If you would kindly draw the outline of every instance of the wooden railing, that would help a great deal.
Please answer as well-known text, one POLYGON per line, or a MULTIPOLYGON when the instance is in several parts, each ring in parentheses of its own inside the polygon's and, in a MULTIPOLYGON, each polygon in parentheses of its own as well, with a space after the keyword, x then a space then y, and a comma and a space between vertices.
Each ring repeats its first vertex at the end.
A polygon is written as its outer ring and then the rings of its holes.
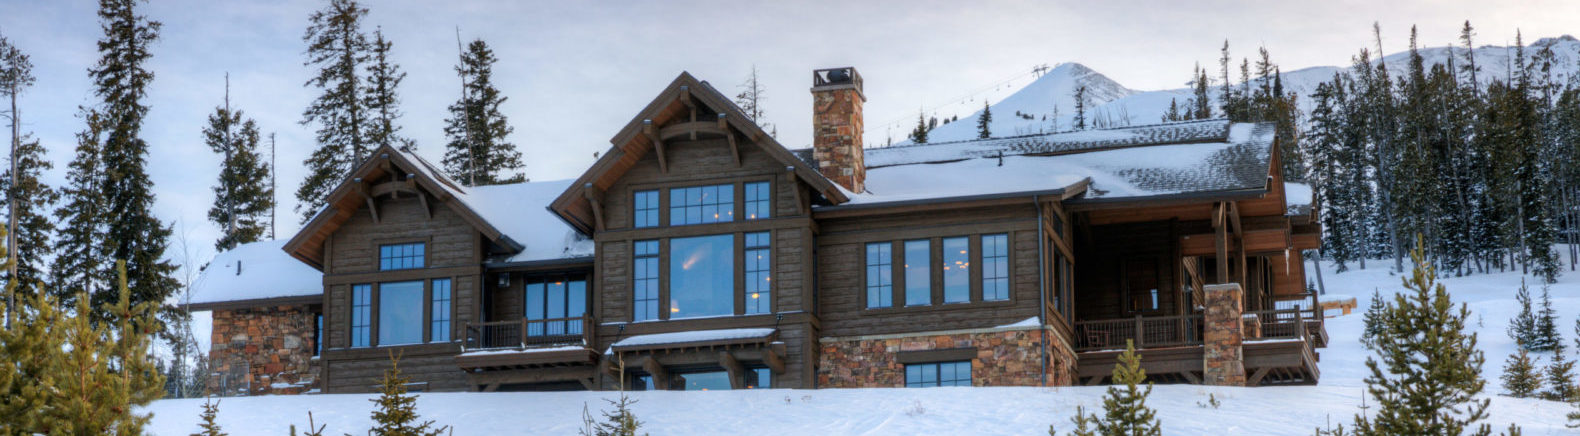
POLYGON ((1202 314, 1150 317, 1139 316, 1127 319, 1093 320, 1074 322, 1073 329, 1076 351, 1083 351, 1125 348, 1126 340, 1133 340, 1135 348, 1193 345, 1202 344, 1202 314))
POLYGON ((1295 339, 1308 338, 1310 334, 1309 327, 1310 323, 1306 316, 1306 310, 1300 309, 1284 309, 1280 310, 1259 311, 1247 312, 1241 317, 1247 321, 1255 320, 1254 331, 1245 331, 1245 339, 1295 339))
POLYGON ((466 327, 465 349, 470 350, 479 350, 513 348, 519 349, 592 344, 592 335, 594 331, 593 318, 584 316, 580 317, 544 319, 525 319, 478 323, 469 323, 466 327))

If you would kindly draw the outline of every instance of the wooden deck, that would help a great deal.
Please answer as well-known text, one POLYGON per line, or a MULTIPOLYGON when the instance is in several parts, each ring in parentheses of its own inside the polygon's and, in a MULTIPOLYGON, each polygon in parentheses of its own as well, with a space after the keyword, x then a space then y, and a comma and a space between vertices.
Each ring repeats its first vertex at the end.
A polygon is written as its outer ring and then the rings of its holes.
MULTIPOLYGON (((1203 377, 1203 347, 1201 339, 1201 315, 1188 315, 1130 319, 1081 321, 1075 324, 1078 369, 1077 381, 1088 386, 1108 383, 1126 340, 1134 341, 1150 382, 1164 384, 1184 383, 1200 384, 1203 377)), ((1295 384, 1316 384, 1320 374, 1317 364, 1319 356, 1314 350, 1326 342, 1326 332, 1321 322, 1309 322, 1301 312, 1293 310, 1247 312, 1243 317, 1245 338, 1242 351, 1248 386, 1295 384)))
POLYGON ((467 324, 464 352, 455 358, 456 365, 467 374, 469 383, 484 391, 492 391, 504 385, 564 382, 579 382, 587 389, 593 389, 600 357, 599 352, 591 348, 593 330, 592 317, 576 317, 539 320, 524 319, 507 321, 467 324))

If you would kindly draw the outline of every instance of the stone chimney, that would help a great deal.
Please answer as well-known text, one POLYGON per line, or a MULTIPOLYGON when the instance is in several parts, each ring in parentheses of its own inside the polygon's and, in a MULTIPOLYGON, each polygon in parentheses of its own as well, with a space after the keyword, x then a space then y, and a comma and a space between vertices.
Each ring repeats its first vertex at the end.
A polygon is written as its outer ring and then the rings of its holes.
POLYGON ((814 157, 822 174, 829 179, 851 191, 859 193, 864 190, 865 167, 862 144, 863 136, 863 105, 865 101, 862 78, 852 66, 814 70, 812 93, 814 98, 814 157))

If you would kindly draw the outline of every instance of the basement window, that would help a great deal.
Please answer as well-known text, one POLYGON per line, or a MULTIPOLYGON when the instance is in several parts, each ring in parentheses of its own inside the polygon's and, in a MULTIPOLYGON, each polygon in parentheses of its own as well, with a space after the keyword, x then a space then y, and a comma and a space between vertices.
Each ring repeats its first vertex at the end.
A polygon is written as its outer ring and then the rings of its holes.
POLYGON ((953 362, 946 362, 911 364, 905 365, 906 379, 905 388, 911 388, 961 386, 972 387, 971 374, 971 361, 955 361, 953 362))

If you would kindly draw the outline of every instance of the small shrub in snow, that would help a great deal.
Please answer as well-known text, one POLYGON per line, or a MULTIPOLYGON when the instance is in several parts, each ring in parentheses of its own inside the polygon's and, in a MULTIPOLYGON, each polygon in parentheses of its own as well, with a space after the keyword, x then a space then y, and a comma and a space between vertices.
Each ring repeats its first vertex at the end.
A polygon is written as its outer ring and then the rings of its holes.
POLYGON ((912 407, 905 409, 905 414, 912 417, 921 415, 925 414, 926 410, 920 401, 914 401, 912 407))
MULTIPOLYGON (((583 428, 578 432, 582 436, 636 436, 641 425, 629 407, 637 402, 629 398, 625 390, 625 382, 623 376, 619 384, 620 396, 618 400, 605 400, 615 407, 614 411, 601 411, 605 421, 597 422, 590 413, 584 403, 583 420, 583 428)), ((625 374, 625 366, 623 358, 616 358, 614 365, 615 372, 619 374, 625 374)))
MULTIPOLYGON (((1086 414, 1083 406, 1078 406, 1076 415, 1071 418, 1071 422, 1075 424, 1076 428, 1072 431, 1071 436, 1097 436, 1097 434, 1092 428, 1095 424, 1096 419, 1095 415, 1090 415, 1086 414)), ((1050 436, 1059 436, 1055 427, 1050 425, 1048 432, 1050 436)))
MULTIPOLYGON (((1109 387, 1103 402, 1105 414, 1101 419, 1095 415, 1085 416, 1083 408, 1078 408, 1077 415, 1071 421, 1077 424, 1075 436, 1096 435, 1161 436, 1161 422, 1156 416, 1156 412, 1144 403, 1152 390, 1152 386, 1149 382, 1144 390, 1138 387, 1146 378, 1145 370, 1140 366, 1141 357, 1135 353, 1133 341, 1127 340, 1126 350, 1118 357, 1118 361, 1112 373, 1112 380, 1115 385, 1109 387), (1094 426, 1095 433, 1085 429, 1088 423, 1094 426), (1125 385, 1121 390, 1120 384, 1125 385)), ((1050 435, 1055 433, 1050 426, 1050 435)))
POLYGON ((1523 279, 1520 287, 1516 292, 1515 297, 1520 310, 1516 316, 1509 321, 1508 335, 1522 348, 1534 351, 1540 351, 1536 346, 1536 339, 1537 319, 1533 309, 1532 303, 1528 288, 1523 279))
POLYGON ((1580 401, 1580 387, 1576 386, 1573 374, 1575 362, 1566 360, 1564 351, 1561 347, 1556 349, 1552 362, 1545 371, 1546 381, 1549 389, 1542 394, 1543 399, 1569 402, 1580 401))
POLYGON ((1201 402, 1197 402, 1197 405, 1202 408, 1207 408, 1218 409, 1221 405, 1220 401, 1216 399, 1214 394, 1210 393, 1209 392, 1207 401, 1205 403, 1201 402))
POLYGON ((1508 362, 1505 366, 1502 378, 1503 386, 1510 396, 1518 398, 1527 398, 1538 392, 1541 386, 1541 379, 1536 370, 1536 364, 1530 357, 1525 349, 1520 348, 1516 353, 1510 356, 1508 362))
POLYGON ((199 433, 195 433, 191 436, 228 436, 223 431, 220 425, 216 423, 217 412, 219 403, 216 401, 206 401, 202 406, 203 411, 200 416, 202 422, 198 425, 202 429, 199 433))
MULTIPOLYGON (((326 426, 327 425, 316 425, 311 411, 308 412, 309 420, 306 432, 302 433, 302 436, 323 436, 323 432, 326 426)), ((290 436, 296 436, 298 435, 295 424, 289 426, 290 436)))
POLYGON ((1360 342, 1370 350, 1374 344, 1375 337, 1382 333, 1384 319, 1387 315, 1386 305, 1378 290, 1374 288, 1374 292, 1368 309, 1363 315, 1363 321, 1364 327, 1360 342))
POLYGON ((1540 303, 1541 309, 1536 313, 1531 338, 1530 348, 1534 351, 1551 351, 1560 350, 1563 346, 1562 339, 1558 332, 1556 312, 1553 308, 1550 296, 1549 287, 1544 285, 1542 291, 1540 303))
POLYGON ((372 414, 372 418, 376 425, 369 433, 376 436, 441 436, 449 427, 445 426, 434 428, 434 421, 427 421, 417 424, 419 417, 416 410, 416 396, 407 394, 406 385, 409 379, 402 377, 398 365, 399 357, 392 353, 390 354, 391 368, 385 371, 381 384, 379 397, 371 400, 376 406, 372 414))

